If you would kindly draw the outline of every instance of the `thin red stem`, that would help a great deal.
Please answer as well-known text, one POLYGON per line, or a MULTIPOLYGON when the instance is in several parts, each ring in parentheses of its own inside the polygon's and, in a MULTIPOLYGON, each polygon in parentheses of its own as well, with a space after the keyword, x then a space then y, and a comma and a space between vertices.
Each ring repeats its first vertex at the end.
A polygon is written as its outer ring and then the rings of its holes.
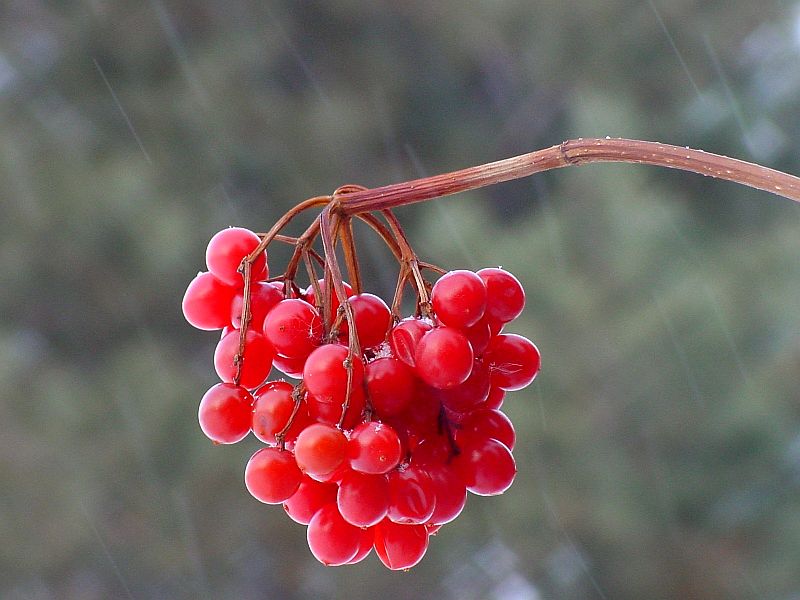
POLYGON ((358 259, 355 243, 353 227, 351 218, 346 218, 340 229, 340 236, 347 270, 350 283, 354 294, 361 294, 363 290, 362 286, 360 265, 358 259))
POLYGON ((332 198, 331 196, 318 196, 306 200, 300 203, 291 209, 281 217, 263 237, 260 243, 248 256, 243 259, 243 263, 246 261, 252 264, 256 259, 267 247, 285 226, 289 224, 294 217, 308 209, 314 207, 329 204, 332 198))
POLYGON ((426 316, 430 316, 430 300, 425 281, 421 273, 417 256, 410 244, 399 222, 393 212, 387 208, 381 211, 384 216, 394 237, 397 242, 402 254, 401 262, 409 269, 414 281, 414 287, 416 288, 418 300, 417 305, 422 314, 426 316))
POLYGON ((237 352, 234 357, 234 364, 236 368, 233 383, 238 386, 240 382, 244 359, 246 335, 251 317, 250 305, 251 303, 251 295, 252 263, 246 259, 241 265, 242 275, 244 279, 243 298, 239 336, 237 352))
POLYGON ((335 251, 335 241, 341 221, 338 214, 330 212, 333 205, 328 205, 322 212, 320 216, 320 231, 326 262, 327 271, 326 276, 326 314, 330 313, 331 287, 335 292, 340 304, 339 310, 343 311, 348 327, 349 334, 348 355, 345 364, 347 375, 347 386, 340 419, 337 425, 341 428, 345 419, 350 403, 352 391, 354 361, 361 361, 361 350, 355 325, 354 316, 344 285, 342 274, 335 251))

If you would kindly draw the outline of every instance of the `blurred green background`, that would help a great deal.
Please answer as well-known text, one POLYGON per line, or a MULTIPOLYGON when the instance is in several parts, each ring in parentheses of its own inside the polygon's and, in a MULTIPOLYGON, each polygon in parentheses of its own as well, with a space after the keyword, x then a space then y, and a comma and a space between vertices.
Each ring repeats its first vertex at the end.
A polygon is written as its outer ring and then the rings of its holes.
MULTIPOLYGON (((324 568, 309 555, 302 527, 249 497, 241 480, 255 441, 214 448, 196 426, 197 402, 215 379, 211 358, 217 335, 195 331, 183 321, 179 305, 186 284, 203 266, 204 247, 213 232, 232 224, 263 231, 294 203, 350 182, 373 186, 495 160, 581 136, 625 136, 699 147, 800 174, 800 5, 796 0, 508 1, 443 2, 99 0, 76 2, 6 0, 0 7, 0 596, 11 600, 135 598, 540 600, 549 599, 798 599, 800 593, 800 206, 768 194, 692 175, 633 165, 597 165, 559 171, 398 211, 421 257, 452 269, 502 265, 518 275, 530 294, 525 314, 511 329, 535 340, 543 352, 544 370, 531 389, 511 394, 504 406, 518 428, 518 481, 501 498, 471 498, 463 515, 434 538, 424 561, 409 573, 388 573, 374 557, 352 568, 324 568)), ((389 296, 395 270, 373 237, 362 236, 369 290, 389 296)), ((275 251, 270 264, 277 272, 286 255, 275 251)))

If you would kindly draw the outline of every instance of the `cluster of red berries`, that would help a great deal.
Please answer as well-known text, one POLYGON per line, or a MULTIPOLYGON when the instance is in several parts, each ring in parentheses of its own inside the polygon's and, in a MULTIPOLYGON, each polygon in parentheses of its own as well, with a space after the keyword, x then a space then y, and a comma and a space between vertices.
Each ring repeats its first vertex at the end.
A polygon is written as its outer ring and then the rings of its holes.
POLYGON ((183 301, 183 313, 191 324, 203 330, 223 329, 213 360, 221 382, 207 391, 199 406, 200 427, 212 441, 225 444, 238 442, 251 432, 266 445, 253 454, 245 468, 245 484, 253 497, 267 504, 282 504, 290 518, 306 526, 309 550, 325 565, 353 564, 365 558, 372 549, 389 569, 407 569, 417 564, 427 550, 429 536, 461 514, 468 492, 491 496, 504 492, 515 478, 514 427, 500 409, 506 392, 530 385, 539 370, 540 356, 534 344, 520 335, 501 333, 504 325, 520 315, 526 298, 516 277, 499 268, 448 272, 434 283, 424 315, 398 320, 383 300, 365 292, 348 297, 352 319, 344 320, 336 295, 330 294, 335 322, 326 326, 320 308, 327 283, 323 278, 305 291, 283 281, 269 281, 265 251, 250 262, 250 284, 246 289, 239 265, 259 247, 260 237, 247 229, 229 228, 214 235, 206 252, 208 271, 200 273, 189 285, 183 301), (249 321, 241 336, 243 293, 249 288, 249 321), (272 367, 300 383, 268 379, 272 367))

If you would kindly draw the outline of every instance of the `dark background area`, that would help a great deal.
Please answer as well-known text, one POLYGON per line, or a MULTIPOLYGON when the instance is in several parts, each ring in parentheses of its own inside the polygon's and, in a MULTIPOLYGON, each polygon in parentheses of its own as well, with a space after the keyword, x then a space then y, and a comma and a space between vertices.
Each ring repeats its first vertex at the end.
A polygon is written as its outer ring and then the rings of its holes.
MULTIPOLYGON (((225 448, 211 445, 197 427, 196 404, 215 378, 211 357, 217 335, 195 331, 182 320, 179 303, 186 285, 203 265, 203 251, 211 234, 231 224, 264 231, 290 206, 348 183, 375 186, 495 160, 583 136, 624 136, 698 147, 800 174, 800 3, 781 0, 366 2, 91 0, 76 3, 9 0, 0 5, 0 591, 2 599, 361 598, 467 600, 800 598, 800 211, 788 200, 700 176, 632 165, 599 165, 563 170, 397 211, 421 257, 451 269, 502 265, 518 275, 528 291, 528 309, 511 330, 533 338, 543 353, 543 373, 529 389, 509 395, 504 408, 517 425, 517 482, 503 497, 470 499, 463 515, 433 538, 425 561, 408 573, 390 573, 373 557, 352 568, 324 568, 308 552, 302 527, 247 495, 241 475, 256 440, 225 448)), ((390 296, 396 269, 375 239, 360 236, 369 291, 390 296)), ((273 252, 270 267, 279 272, 286 253, 273 252)))

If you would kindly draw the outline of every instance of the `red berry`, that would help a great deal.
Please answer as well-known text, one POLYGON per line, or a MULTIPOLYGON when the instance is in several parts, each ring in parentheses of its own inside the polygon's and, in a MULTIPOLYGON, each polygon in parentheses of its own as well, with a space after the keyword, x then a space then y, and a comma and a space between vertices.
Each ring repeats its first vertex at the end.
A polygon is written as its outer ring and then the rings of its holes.
POLYGON ((374 541, 374 528, 362 529, 360 544, 360 546, 354 558, 347 562, 348 565, 357 563, 365 559, 372 550, 374 541))
POLYGON ((485 315, 486 320, 489 324, 490 332, 492 338, 500 334, 505 326, 505 323, 499 320, 486 316, 485 315))
MULTIPOLYGON (((220 231, 210 239, 206 252, 206 262, 209 270, 220 280, 229 285, 241 286, 243 282, 243 276, 238 270, 242 260, 260 245, 260 238, 253 232, 247 229, 236 227, 231 227, 220 231)), ((268 276, 266 265, 266 252, 258 256, 251 268, 251 276, 254 281, 268 276)))
MULTIPOLYGON (((268 444, 276 444, 275 435, 282 431, 288 422, 294 410, 295 401, 292 396, 294 388, 290 383, 283 381, 275 381, 263 386, 256 392, 252 415, 252 428, 255 436, 260 440, 268 444)), ((285 434, 284 441, 292 445, 299 434, 308 423, 308 409, 302 402, 290 428, 285 434)))
POLYGON ((390 347, 394 356, 408 365, 412 367, 415 365, 415 355, 418 344, 423 335, 432 329, 431 323, 414 318, 407 318, 399 322, 391 331, 389 335, 389 341, 390 347))
POLYGON ((423 558, 428 546, 428 533, 425 525, 402 525, 394 523, 387 519, 375 526, 374 535, 374 546, 376 553, 383 564, 391 570, 401 570, 408 569, 416 565, 423 558))
POLYGON ((366 365, 365 372, 367 389, 374 411, 381 416, 395 416, 401 414, 410 404, 414 396, 416 386, 414 372, 405 362, 395 358, 387 357, 377 359, 366 365))
MULTIPOLYGON (((312 284, 303 292, 303 299, 310 304, 317 308, 322 315, 322 305, 325 294, 326 284, 325 279, 319 279, 318 282, 322 296, 317 298, 312 284)), ((340 301, 334 288, 331 292, 332 296, 332 302, 330 314, 332 319, 335 321, 340 301)), ((352 296, 353 291, 351 286, 347 283, 343 282, 344 287, 347 297, 352 296)))
POLYGON ((413 438, 417 438, 416 442, 437 433, 439 429, 439 420, 442 409, 440 398, 440 391, 424 385, 419 385, 415 397, 405 412, 394 420, 401 423, 407 428, 409 439, 409 449, 413 449, 415 442, 413 438))
POLYGON ((274 347, 277 353, 283 356, 293 358, 307 357, 322 341, 322 322, 319 314, 313 306, 300 299, 286 299, 279 302, 269 313, 263 323, 264 334, 274 347))
POLYGON ((348 453, 351 468, 362 473, 375 474, 382 474, 387 473, 396 467, 400 461, 402 450, 401 442, 397 433, 391 426, 379 422, 373 421, 360 424, 353 431, 348 446, 348 453))
MULTIPOLYGON (((309 393, 306 397, 309 415, 310 419, 323 423, 334 425, 338 424, 342 416, 343 404, 336 404, 328 402, 321 402, 309 393)), ((351 429, 361 422, 362 418, 362 414, 366 406, 364 394, 360 387, 352 390, 346 415, 342 423, 343 429, 351 429)))
POLYGON ((322 482, 339 484, 344 477, 349 473, 352 472, 346 460, 332 472, 324 475, 320 475, 312 473, 308 473, 309 477, 318 481, 322 482))
POLYGON ((481 356, 488 347, 492 337, 492 331, 488 320, 485 316, 471 326, 462 330, 473 349, 474 355, 477 357, 481 356))
POLYGON ((202 430, 207 437, 216 443, 227 444, 235 443, 246 437, 250 430, 252 415, 253 396, 245 389, 230 383, 221 383, 213 386, 205 394, 200 402, 198 414, 199 423, 202 430))
POLYGON ((464 328, 475 324, 483 315, 487 301, 487 291, 483 281, 476 273, 465 270, 457 270, 446 273, 434 284, 431 294, 431 301, 437 317, 441 323, 453 327, 464 328))
POLYGON ((502 322, 510 322, 521 314, 525 304, 525 294, 521 283, 511 273, 499 268, 485 268, 476 273, 483 281, 487 290, 486 314, 492 318, 502 322))
POLYGON ((325 483, 314 480, 304 474, 296 492, 287 500, 283 504, 285 511, 290 518, 300 524, 307 525, 319 509, 328 504, 336 502, 338 486, 334 483, 325 483))
POLYGON ((453 451, 450 441, 443 435, 436 434, 425 438, 414 448, 412 455, 412 463, 424 466, 444 464, 447 463, 453 451))
MULTIPOLYGON (((385 302, 377 296, 367 293, 363 293, 349 297, 349 303, 352 309, 360 347, 363 349, 375 346, 384 341, 392 321, 392 317, 389 309, 385 302)), ((346 327, 342 327, 342 331, 346 331, 346 327)))
POLYGON ((235 293, 235 289, 218 280, 214 275, 208 272, 201 272, 189 283, 182 302, 182 310, 185 318, 193 326, 202 330, 214 330, 223 328, 230 325, 230 318, 231 304, 235 293))
POLYGON ((291 452, 274 447, 268 447, 259 450, 253 454, 247 464, 245 472, 245 483, 248 490, 257 500, 269 504, 279 504, 289 499, 298 489, 301 483, 302 475, 291 452))
POLYGON ((512 451, 515 444, 515 432, 512 422, 505 414, 498 410, 481 408, 470 413, 462 420, 455 434, 456 443, 463 444, 470 440, 482 438, 494 438, 506 445, 512 451))
POLYGON ((351 390, 362 386, 364 367, 360 357, 356 356, 350 357, 348 347, 338 344, 327 344, 319 347, 310 354, 306 362, 303 372, 304 382, 308 391, 319 401, 342 405, 345 399, 348 386, 348 370, 345 364, 349 363, 352 367, 351 390))
POLYGON ((273 366, 279 371, 289 377, 296 379, 302 379, 303 369, 305 365, 306 357, 294 358, 290 358, 276 354, 273 359, 273 366))
MULTIPOLYGON (((254 281, 251 283, 250 302, 251 319, 248 327, 261 332, 265 318, 272 308, 283 299, 283 295, 280 284, 254 281)), ((243 289, 235 294, 230 305, 230 323, 237 329, 241 327, 241 315, 243 304, 243 289)))
POLYGON ((462 511, 466 503, 467 490, 465 485, 458 473, 452 468, 445 464, 426 465, 425 469, 431 479, 435 497, 435 509, 430 518, 430 522, 439 525, 453 521, 462 511))
POLYGON ((453 464, 470 492, 479 495, 485 496, 501 494, 510 487, 516 474, 516 466, 511 451, 501 442, 492 438, 478 438, 470 440, 460 448, 460 452, 453 464))
MULTIPOLYGON (((243 388, 254 389, 266 380, 271 368, 274 355, 274 350, 264 336, 254 331, 248 330, 245 337, 244 351, 239 383, 243 388)), ((237 372, 237 367, 234 360, 239 351, 240 335, 240 330, 233 330, 223 337, 217 345, 214 356, 214 365, 220 379, 225 382, 232 382, 237 372)))
POLYGON ((339 484, 337 499, 337 505, 340 513, 345 520, 358 527, 369 527, 378 523, 386 516, 389 504, 389 485, 386 475, 372 475, 351 471, 344 476, 339 484))
POLYGON ((489 396, 481 408, 494 409, 500 409, 504 402, 506 392, 501 388, 493 385, 490 390, 489 396))
POLYGON ((430 518, 434 511, 436 498, 431 478, 424 469, 413 464, 402 470, 393 471, 388 475, 389 480, 390 502, 387 515, 391 521, 404 524, 419 524, 427 522, 430 518))
POLYGON ((473 354, 472 349, 467 339, 459 330, 449 327, 438 327, 426 333, 420 340, 415 353, 416 373, 426 384, 438 389, 447 389, 452 388, 464 382, 470 375, 473 364, 473 354))
POLYGON ((321 477, 332 474, 344 461, 347 455, 348 441, 343 432, 331 425, 319 423, 315 423, 308 426, 300 433, 296 441, 294 450, 297 463, 302 470, 310 475, 321 477))
POLYGON ((362 530, 346 522, 339 513, 336 504, 328 504, 317 511, 309 523, 307 531, 307 539, 310 550, 317 560, 328 566, 336 566, 345 564, 355 557, 361 546, 362 530))
POLYGON ((443 405, 450 410, 461 413, 469 411, 484 403, 489 395, 491 384, 489 366, 476 360, 469 377, 462 383, 452 388, 440 391, 439 396, 443 405))
POLYGON ((529 340, 522 336, 514 334, 502 334, 495 337, 492 341, 485 357, 490 369, 492 384, 510 392, 524 388, 532 382, 540 370, 540 355, 536 346, 529 340))

